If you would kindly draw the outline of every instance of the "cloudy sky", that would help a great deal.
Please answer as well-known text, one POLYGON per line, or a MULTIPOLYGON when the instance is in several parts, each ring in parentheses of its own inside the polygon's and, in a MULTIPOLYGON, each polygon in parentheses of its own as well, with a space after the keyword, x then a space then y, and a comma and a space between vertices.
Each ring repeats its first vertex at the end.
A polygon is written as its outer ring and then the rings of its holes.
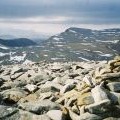
POLYGON ((82 27, 96 29, 106 28, 115 27, 120 27, 120 0, 0 0, 0 31, 3 32, 7 31, 8 32, 21 30, 35 32, 40 33, 55 34, 64 30, 69 27, 73 26, 78 27, 82 27))

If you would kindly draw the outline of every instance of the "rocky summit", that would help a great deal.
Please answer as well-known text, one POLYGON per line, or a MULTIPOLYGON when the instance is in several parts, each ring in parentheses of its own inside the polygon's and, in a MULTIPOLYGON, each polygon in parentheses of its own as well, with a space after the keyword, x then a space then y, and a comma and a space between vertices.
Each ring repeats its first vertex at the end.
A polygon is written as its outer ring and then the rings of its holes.
POLYGON ((120 120, 120 56, 116 56, 114 60, 106 61, 99 61, 77 62, 53 62, 49 63, 45 62, 31 62, 20 64, 1 66, 0 69, 0 120, 120 120))

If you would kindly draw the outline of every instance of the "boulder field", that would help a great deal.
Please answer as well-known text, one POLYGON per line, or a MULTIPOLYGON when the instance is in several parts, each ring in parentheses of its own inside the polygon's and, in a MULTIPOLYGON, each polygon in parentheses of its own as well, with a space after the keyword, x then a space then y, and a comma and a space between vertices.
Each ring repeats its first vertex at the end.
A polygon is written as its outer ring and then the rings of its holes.
POLYGON ((101 61, 79 62, 65 62, 67 63, 57 62, 52 63, 42 62, 37 63, 33 62, 13 65, 0 66, 0 120, 120 120, 120 56, 118 56, 113 59, 115 60, 105 61, 101 61))

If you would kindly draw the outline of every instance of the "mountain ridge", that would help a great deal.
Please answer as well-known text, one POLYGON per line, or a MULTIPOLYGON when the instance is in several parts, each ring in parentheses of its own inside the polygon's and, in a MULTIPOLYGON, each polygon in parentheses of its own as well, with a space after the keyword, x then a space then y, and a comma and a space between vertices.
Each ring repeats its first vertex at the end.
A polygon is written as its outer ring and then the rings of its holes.
POLYGON ((14 39, 10 39, 8 40, 0 39, 0 44, 8 47, 22 47, 31 46, 38 45, 36 43, 29 39, 25 38, 18 38, 14 39))
MULTIPOLYGON (((74 58, 75 56, 77 60, 79 60, 78 57, 84 56, 83 58, 91 60, 100 60, 109 59, 120 53, 120 50, 118 46, 120 45, 120 29, 116 28, 100 30, 94 30, 82 28, 78 28, 72 27, 65 30, 65 31, 59 34, 53 36, 48 39, 48 44, 47 42, 49 48, 53 47, 55 52, 63 50, 62 51, 63 53, 67 51, 69 55, 73 54, 72 55, 74 58)), ((70 58, 71 60, 72 58, 72 57, 70 58)), ((74 61, 75 59, 75 58, 73 59, 74 61)))
POLYGON ((39 44, 35 45, 22 47, 16 47, 18 48, 12 47, 11 47, 8 49, 1 46, 0 60, 0 64, 6 64, 21 63, 25 61, 26 60, 37 62, 46 60, 47 61, 59 62, 76 61, 88 61, 95 60, 93 61, 109 60, 113 58, 115 56, 120 54, 120 29, 114 29, 94 30, 89 29, 79 28, 72 27, 67 29, 63 32, 53 36, 46 40, 42 40, 41 42, 36 42, 39 44))

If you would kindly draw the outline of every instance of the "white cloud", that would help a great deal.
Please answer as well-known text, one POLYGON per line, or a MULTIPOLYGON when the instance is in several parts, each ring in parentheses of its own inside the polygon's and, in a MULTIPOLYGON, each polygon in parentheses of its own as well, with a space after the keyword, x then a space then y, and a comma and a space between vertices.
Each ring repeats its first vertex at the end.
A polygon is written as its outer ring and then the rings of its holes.
POLYGON ((66 22, 72 19, 73 18, 62 16, 46 16, 48 17, 41 16, 37 16, 39 17, 35 17, 21 18, 7 18, 9 19, 4 18, 0 18, 0 22, 16 23, 47 23, 45 24, 50 23, 54 24, 57 23, 61 23, 66 22))
POLYGON ((2 29, 4 30, 3 33, 15 35, 14 34, 17 36, 18 34, 19 36, 23 34, 24 31, 25 36, 26 34, 27 36, 27 32, 30 31, 32 32, 30 33, 33 33, 42 34, 40 33, 52 35, 62 32, 66 29, 70 27, 79 27, 86 28, 97 29, 112 28, 116 28, 120 27, 120 24, 113 24, 109 25, 108 23, 108 25, 104 24, 100 25, 96 24, 97 25, 93 24, 42 24, 34 23, 36 24, 32 23, 19 23, 21 24, 15 23, 8 23, 0 22, 0 30, 2 34, 2 29), (23 31, 23 32, 19 32, 19 31, 23 31))

